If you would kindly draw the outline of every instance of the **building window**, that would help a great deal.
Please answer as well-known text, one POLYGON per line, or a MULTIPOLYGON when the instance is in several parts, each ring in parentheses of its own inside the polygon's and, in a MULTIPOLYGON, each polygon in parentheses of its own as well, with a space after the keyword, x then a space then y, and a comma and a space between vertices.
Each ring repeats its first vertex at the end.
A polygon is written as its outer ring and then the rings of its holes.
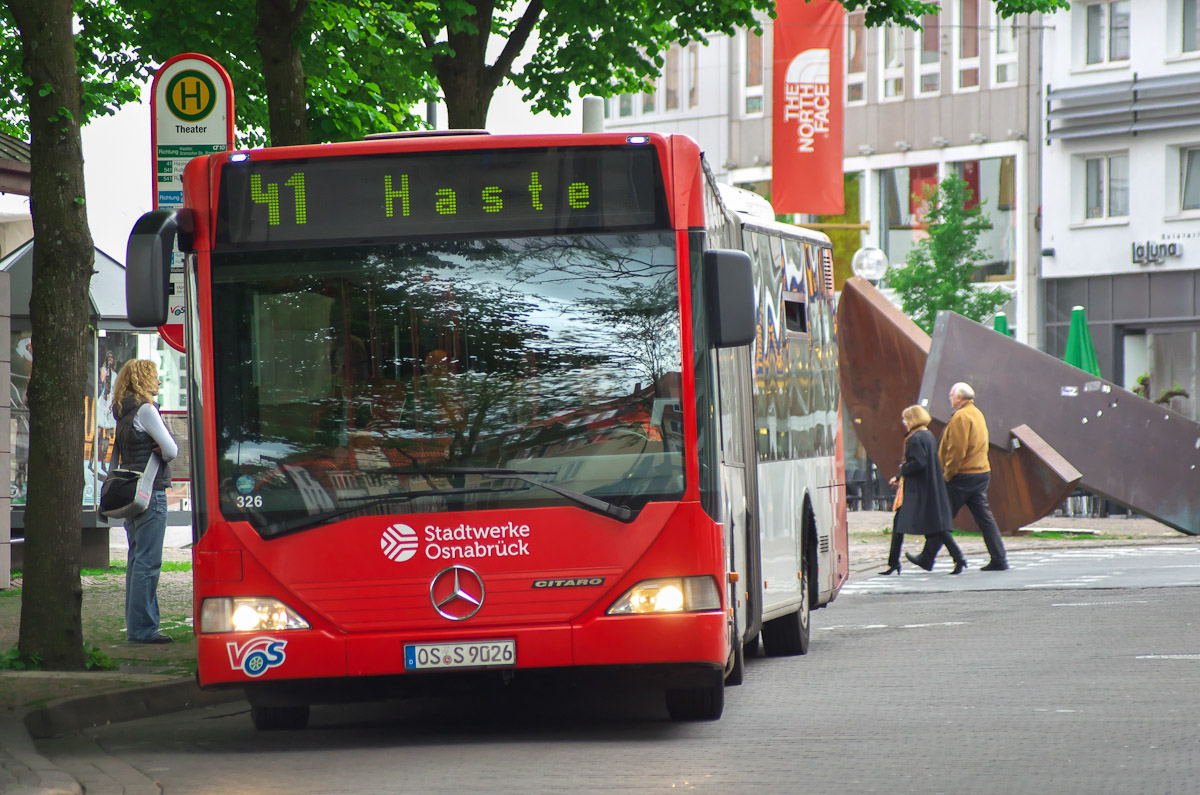
POLYGON ((880 65, 881 69, 881 97, 885 100, 903 99, 904 93, 904 44, 905 28, 890 23, 880 29, 882 41, 880 65))
POLYGON ((956 39, 956 90, 977 90, 980 85, 980 37, 979 24, 980 0, 958 0, 957 7, 958 12, 957 17, 958 27, 956 39))
POLYGON ((1200 51, 1200 15, 1197 8, 1198 0, 1182 0, 1182 52, 1187 53, 1200 51))
POLYGON ((1181 211, 1191 211, 1200 210, 1200 149, 1186 149, 1181 152, 1182 183, 1181 188, 1181 211))
POLYGON ((846 57, 846 103, 865 102, 866 64, 866 39, 865 12, 857 11, 849 14, 847 24, 846 57))
POLYGON ((976 281, 1011 281, 1015 274, 1015 264, 1018 209, 1016 205, 1016 157, 1009 156, 957 162, 950 165, 951 169, 966 182, 969 194, 965 206, 969 209, 982 205, 984 213, 992 225, 991 229, 982 233, 977 242, 977 248, 984 253, 972 279, 976 281))
POLYGON ((903 263, 909 250, 922 238, 926 236, 924 223, 929 191, 936 189, 938 182, 938 167, 936 163, 916 166, 879 170, 880 206, 883 230, 880 244, 892 264, 903 263))
POLYGON ((664 69, 664 106, 666 111, 678 110, 680 106, 679 85, 679 48, 673 45, 667 50, 664 69))
POLYGON ((651 114, 657 112, 658 102, 658 93, 657 82, 649 88, 651 89, 642 95, 642 104, 641 111, 642 115, 651 114))
POLYGON ((742 38, 745 50, 743 62, 744 71, 743 94, 743 114, 747 116, 760 116, 763 112, 763 41, 761 35, 748 29, 742 38))
POLYGON ((922 19, 921 30, 919 34, 920 50, 916 88, 917 95, 932 95, 940 92, 941 63, 940 18, 937 14, 925 14, 922 19))
POLYGON ((1130 53, 1130 0, 1114 0, 1110 2, 1092 3, 1085 6, 1086 24, 1086 65, 1093 65, 1115 62, 1128 61, 1130 53))
POLYGON ((618 100, 618 115, 621 117, 633 117, 633 112, 634 102, 633 95, 629 94, 620 94, 618 100))
POLYGON ((1084 177, 1085 219, 1089 220, 1127 217, 1129 213, 1129 184, 1128 180, 1129 162, 1127 154, 1088 157, 1084 159, 1084 177))
POLYGON ((700 72, 699 65, 699 42, 691 42, 688 46, 687 54, 688 88, 688 109, 695 108, 699 105, 699 76, 700 72))
POLYGON ((994 72, 993 87, 1016 85, 1018 80, 1018 31, 1016 18, 1002 19, 997 13, 994 18, 995 23, 992 43, 992 64, 994 72))

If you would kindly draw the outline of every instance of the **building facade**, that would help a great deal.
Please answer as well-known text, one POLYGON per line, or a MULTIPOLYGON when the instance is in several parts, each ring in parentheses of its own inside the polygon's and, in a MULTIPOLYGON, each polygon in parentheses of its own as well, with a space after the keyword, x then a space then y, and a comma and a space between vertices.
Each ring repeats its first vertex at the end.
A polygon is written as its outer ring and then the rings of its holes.
POLYGON ((1046 125, 1043 134, 1043 252, 1045 351, 1060 357, 1064 349, 1072 306, 1085 306, 1103 377, 1135 390, 1144 381, 1143 393, 1194 419, 1200 419, 1197 405, 1200 320, 1200 9, 1197 0, 1138 0, 1136 16, 1131 0, 1073 3, 1071 9, 1047 16, 1045 36, 1046 125))
MULTIPOLYGON (((836 218, 798 217, 797 223, 819 226, 828 222, 859 229, 830 228, 842 272, 856 248, 873 245, 885 251, 893 265, 902 265, 906 253, 922 236, 922 192, 952 172, 965 178, 994 227, 980 242, 986 256, 977 276, 982 288, 1003 289, 1013 297, 1005 311, 1018 339, 1037 345, 1041 331, 1038 282, 1041 247, 1037 232, 1041 124, 1039 15, 1000 19, 991 0, 945 0, 941 14, 924 17, 919 32, 898 26, 867 29, 862 11, 846 15, 844 132, 845 214, 836 218)), ((616 96, 606 104, 606 129, 686 133, 699 140, 718 178, 769 196, 772 178, 772 22, 764 18, 762 36, 746 31, 670 48, 654 93, 616 96)))

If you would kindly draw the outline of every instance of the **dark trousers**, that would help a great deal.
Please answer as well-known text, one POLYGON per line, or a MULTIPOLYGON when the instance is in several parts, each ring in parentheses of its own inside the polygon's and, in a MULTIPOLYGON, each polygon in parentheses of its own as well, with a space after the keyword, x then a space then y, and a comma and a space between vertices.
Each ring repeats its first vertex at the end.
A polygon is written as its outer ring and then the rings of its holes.
POLYGON ((900 554, 903 542, 904 534, 897 531, 896 517, 898 516, 898 511, 894 513, 892 533, 888 559, 888 564, 890 568, 899 568, 900 564, 900 554))
POLYGON ((944 531, 939 533, 931 533, 927 535, 920 557, 931 565, 944 544, 955 563, 965 563, 965 557, 950 532, 944 531))
POLYGON ((951 516, 956 515, 963 506, 967 507, 981 532, 990 557, 990 563, 1001 564, 1006 563, 1006 550, 997 525, 988 505, 987 492, 990 481, 990 473, 962 474, 957 475, 946 483, 951 503, 951 516))

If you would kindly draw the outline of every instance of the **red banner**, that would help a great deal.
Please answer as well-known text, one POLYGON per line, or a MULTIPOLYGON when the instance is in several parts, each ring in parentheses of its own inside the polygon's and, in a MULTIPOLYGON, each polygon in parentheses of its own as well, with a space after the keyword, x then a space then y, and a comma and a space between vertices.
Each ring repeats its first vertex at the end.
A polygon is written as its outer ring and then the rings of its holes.
POLYGON ((843 175, 843 115, 844 7, 834 0, 779 0, 774 24, 772 166, 773 173, 771 200, 777 212, 839 215, 844 212, 843 175))

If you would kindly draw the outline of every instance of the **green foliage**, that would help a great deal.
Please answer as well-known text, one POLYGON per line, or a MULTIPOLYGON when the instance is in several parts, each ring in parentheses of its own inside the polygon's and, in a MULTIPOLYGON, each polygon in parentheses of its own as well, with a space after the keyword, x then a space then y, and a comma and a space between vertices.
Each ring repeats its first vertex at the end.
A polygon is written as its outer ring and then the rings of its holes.
POLYGON ((93 645, 84 645, 85 661, 85 668, 88 670, 116 670, 119 666, 117 662, 97 647, 93 645))
MULTIPOLYGON (((75 41, 76 60, 82 88, 80 123, 115 112, 120 107, 138 100, 141 82, 147 72, 137 61, 137 54, 123 44, 128 18, 119 11, 114 0, 75 0, 75 19, 77 26, 75 41)), ((0 92, 0 131, 25 140, 29 138, 28 101, 33 94, 42 99, 53 94, 53 88, 47 84, 35 90, 23 72, 22 40, 6 4, 0 4, 0 85, 5 86, 0 92)), ((72 116, 68 111, 63 118, 72 116)))
POLYGON ((23 657, 15 645, 8 651, 0 655, 0 670, 11 670, 15 671, 26 670, 40 670, 41 658, 35 656, 23 657))
MULTIPOLYGON (((916 30, 920 28, 919 21, 922 15, 939 13, 941 3, 927 0, 840 0, 841 4, 849 11, 864 9, 867 26, 877 26, 889 23, 898 23, 916 30)), ((1021 13, 1050 12, 1069 9, 1069 0, 995 0, 995 7, 998 15, 1007 18, 1021 13)))
POLYGON ((982 202, 969 210, 965 205, 969 197, 967 183, 956 175, 951 175, 927 193, 926 231, 928 235, 909 250, 904 268, 890 268, 885 277, 885 284, 895 289, 901 300, 902 309, 925 331, 931 333, 938 310, 950 310, 979 322, 993 316, 998 308, 1010 300, 1006 292, 973 288, 972 282, 977 266, 984 256, 977 244, 979 234, 993 227, 983 212, 982 202))

